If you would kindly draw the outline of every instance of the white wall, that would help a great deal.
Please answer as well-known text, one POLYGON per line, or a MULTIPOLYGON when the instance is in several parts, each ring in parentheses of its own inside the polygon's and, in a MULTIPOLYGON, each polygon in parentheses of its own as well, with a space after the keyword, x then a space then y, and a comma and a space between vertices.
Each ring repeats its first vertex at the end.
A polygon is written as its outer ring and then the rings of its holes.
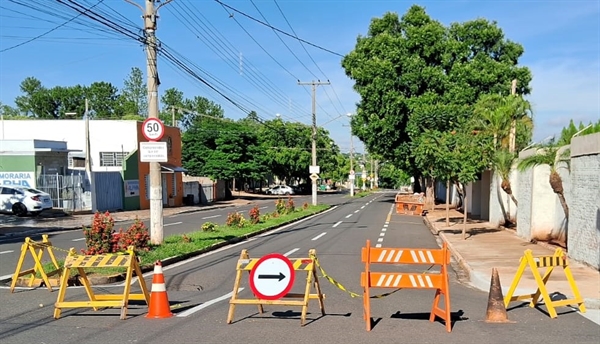
MULTIPOLYGON (((22 140, 29 139, 63 141, 67 142, 67 149, 85 151, 85 120, 4 120, 4 135, 6 140, 22 140)), ((105 120, 90 120, 90 140, 92 167, 92 171, 121 171, 121 167, 100 167, 100 152, 132 152, 138 148, 137 129, 137 121, 105 120)))

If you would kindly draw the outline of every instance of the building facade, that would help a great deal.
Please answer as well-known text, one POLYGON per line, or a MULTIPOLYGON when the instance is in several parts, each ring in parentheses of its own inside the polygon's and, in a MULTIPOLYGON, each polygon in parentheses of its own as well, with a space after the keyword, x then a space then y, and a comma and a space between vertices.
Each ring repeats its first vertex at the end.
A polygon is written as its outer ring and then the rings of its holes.
MULTIPOLYGON (((122 120, 90 120, 86 131, 86 120, 3 120, 4 140, 50 140, 66 142, 66 161, 63 168, 51 173, 69 174, 74 172, 85 173, 86 169, 87 147, 89 147, 89 163, 91 171, 92 196, 93 210, 132 210, 149 208, 149 164, 139 161, 139 143, 145 141, 142 132, 142 122, 122 120), (120 185, 115 185, 117 174, 120 175, 120 185)), ((177 207, 183 204, 183 188, 181 172, 185 171, 181 166, 181 133, 178 127, 165 126, 165 134, 161 140, 167 142, 168 154, 168 162, 161 163, 162 173, 163 202, 165 206, 177 207)), ((0 171, 14 171, 17 165, 11 164, 9 170, 0 167, 0 171)), ((49 174, 51 166, 37 174, 49 174)))

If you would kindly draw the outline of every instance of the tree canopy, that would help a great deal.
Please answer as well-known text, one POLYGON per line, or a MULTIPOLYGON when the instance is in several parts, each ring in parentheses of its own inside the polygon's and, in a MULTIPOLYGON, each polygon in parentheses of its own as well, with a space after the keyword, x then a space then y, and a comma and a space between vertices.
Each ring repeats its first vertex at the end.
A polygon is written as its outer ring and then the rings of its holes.
MULTIPOLYGON (((354 49, 343 58, 342 65, 348 77, 354 80, 354 88, 361 96, 356 115, 352 117, 352 132, 363 141, 369 151, 380 155, 400 168, 414 175, 420 175, 420 167, 416 160, 418 152, 426 150, 418 144, 427 144, 421 137, 427 133, 465 132, 464 123, 473 118, 473 106, 483 94, 510 94, 511 80, 518 79, 517 93, 523 95, 530 93, 529 83, 532 75, 528 69, 517 64, 524 51, 522 46, 505 38, 501 29, 494 23, 481 18, 463 23, 454 23, 447 27, 429 17, 424 8, 414 5, 400 18, 396 13, 386 13, 383 17, 373 19, 366 36, 359 36, 354 49)), ((456 141, 462 134, 453 137, 456 141)))

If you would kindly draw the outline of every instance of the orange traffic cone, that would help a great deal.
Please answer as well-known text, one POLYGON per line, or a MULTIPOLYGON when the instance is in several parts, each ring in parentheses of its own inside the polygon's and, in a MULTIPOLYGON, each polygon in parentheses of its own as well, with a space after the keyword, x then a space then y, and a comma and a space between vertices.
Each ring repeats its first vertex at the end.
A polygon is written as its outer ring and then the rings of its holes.
POLYGON ((150 301, 148 314, 145 316, 148 318, 168 318, 173 316, 170 310, 170 306, 166 290, 161 261, 157 261, 155 264, 152 285, 150 301))
POLYGON ((507 315, 507 311, 504 304, 502 289, 497 269, 493 267, 490 288, 488 299, 488 303, 485 322, 492 323, 512 323, 514 322, 509 320, 507 315))

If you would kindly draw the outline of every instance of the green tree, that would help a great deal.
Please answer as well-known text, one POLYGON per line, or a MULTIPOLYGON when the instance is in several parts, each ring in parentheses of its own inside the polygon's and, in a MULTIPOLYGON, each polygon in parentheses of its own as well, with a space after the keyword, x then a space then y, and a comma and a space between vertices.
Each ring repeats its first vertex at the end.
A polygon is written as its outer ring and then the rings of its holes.
POLYGON ((27 77, 20 83, 20 88, 22 95, 16 97, 15 103, 19 112, 25 114, 30 117, 43 118, 55 118, 56 107, 53 103, 49 90, 43 86, 40 80, 34 77, 27 77))
POLYGON ((160 119, 165 123, 173 124, 173 108, 175 108, 175 120, 178 124, 183 117, 184 113, 180 108, 184 107, 184 93, 176 88, 170 88, 165 90, 161 98, 161 102, 163 105, 162 109, 160 113, 160 119))
POLYGON ((107 82, 99 81, 101 82, 94 82, 84 89, 84 96, 89 100, 90 107, 93 112, 93 117, 100 119, 119 118, 122 116, 119 102, 119 93, 118 88, 107 82))
POLYGON ((224 111, 220 105, 206 98, 200 96, 196 96, 192 99, 184 99, 184 108, 192 111, 184 112, 180 118, 182 130, 186 130, 200 122, 207 121, 210 117, 217 118, 224 118, 224 111))
POLYGON ((5 104, 0 103, 0 115, 5 119, 27 119, 32 118, 27 116, 21 115, 17 109, 5 104))
POLYGON ((580 132, 579 136, 587 135, 595 133, 600 132, 600 120, 594 124, 590 122, 586 127, 581 121, 579 126, 575 126, 573 120, 570 120, 570 124, 562 129, 560 137, 558 141, 558 145, 569 145, 573 136, 578 132, 580 132))
POLYGON ((143 117, 147 117, 148 105, 147 87, 144 78, 143 72, 137 67, 133 67, 130 73, 124 81, 124 86, 121 93, 121 99, 123 115, 138 115, 143 117))
POLYGON ((414 175, 419 175, 415 143, 426 130, 447 131, 457 128, 461 120, 472 116, 474 105, 482 94, 509 94, 512 79, 519 80, 517 92, 521 94, 528 94, 531 74, 527 68, 518 66, 518 60, 523 53, 523 46, 505 39, 502 31, 494 22, 478 19, 462 23, 454 23, 447 27, 429 17, 424 8, 415 5, 400 19, 396 13, 386 13, 383 17, 372 19, 367 36, 358 36, 355 49, 343 58, 342 65, 347 75, 355 81, 354 88, 361 96, 356 115, 352 117, 352 130, 365 144, 369 151, 380 155, 400 168, 414 175))

